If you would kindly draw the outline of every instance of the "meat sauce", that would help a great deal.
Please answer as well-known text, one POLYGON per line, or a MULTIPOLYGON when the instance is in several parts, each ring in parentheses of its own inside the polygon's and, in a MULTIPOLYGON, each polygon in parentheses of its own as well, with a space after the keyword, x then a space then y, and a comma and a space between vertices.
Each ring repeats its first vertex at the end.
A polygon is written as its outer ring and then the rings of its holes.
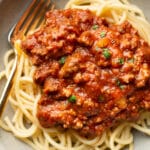
POLYGON ((100 135, 105 130, 118 124, 123 120, 130 121, 136 121, 139 117, 142 110, 150 110, 150 46, 139 35, 136 29, 127 21, 119 25, 109 24, 104 18, 98 17, 93 13, 88 10, 68 9, 66 10, 55 10, 47 12, 45 25, 26 38, 22 43, 22 47, 37 68, 34 75, 34 79, 37 84, 41 86, 42 91, 42 95, 38 103, 37 117, 41 125, 45 128, 56 127, 60 127, 64 129, 73 129, 79 131, 81 135, 100 135))

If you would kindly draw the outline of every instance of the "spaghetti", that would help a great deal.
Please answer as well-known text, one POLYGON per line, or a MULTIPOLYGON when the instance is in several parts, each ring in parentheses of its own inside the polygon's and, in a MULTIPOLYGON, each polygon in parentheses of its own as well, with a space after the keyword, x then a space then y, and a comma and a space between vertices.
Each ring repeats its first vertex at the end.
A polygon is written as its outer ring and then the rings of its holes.
MULTIPOLYGON (((112 128, 105 132, 99 138, 99 136, 92 138, 86 138, 82 137, 74 131, 70 130, 63 132, 58 131, 56 128, 45 129, 40 126, 38 121, 36 118, 37 107, 37 103, 41 96, 41 91, 39 87, 35 84, 33 80, 33 76, 35 68, 27 57, 20 48, 20 41, 16 41, 16 48, 20 53, 16 74, 15 73, 14 83, 10 94, 8 99, 12 106, 14 113, 12 118, 5 116, 0 122, 0 126, 7 131, 11 132, 18 138, 30 145, 33 149, 38 150, 51 150, 55 149, 64 150, 86 150, 84 149, 100 150, 105 149, 118 150, 128 146, 130 150, 133 150, 133 139, 132 128, 144 133, 150 135, 150 130, 148 127, 150 124, 150 112, 143 112, 138 122, 136 123, 122 122, 118 127, 112 128)), ((130 4, 127 0, 70 0, 65 8, 89 9, 94 12, 99 16, 106 17, 107 21, 112 23, 119 24, 123 23, 126 20, 132 24, 135 29, 137 29, 141 37, 150 44, 150 24, 146 20, 143 13, 139 8, 134 5, 130 4)), ((13 55, 13 50, 9 50, 5 55, 4 60, 4 64, 6 69, 0 73, 0 79, 4 78, 4 77, 8 78, 13 64, 14 59, 10 59, 11 55, 13 55)))

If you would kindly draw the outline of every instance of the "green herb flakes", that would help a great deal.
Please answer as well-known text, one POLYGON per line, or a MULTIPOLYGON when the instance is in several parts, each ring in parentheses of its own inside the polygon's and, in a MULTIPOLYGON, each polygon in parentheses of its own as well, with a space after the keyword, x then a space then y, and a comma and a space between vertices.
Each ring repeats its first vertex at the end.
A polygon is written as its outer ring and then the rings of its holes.
POLYGON ((99 28, 99 25, 96 24, 92 26, 92 29, 95 30, 99 28))
POLYGON ((132 58, 127 60, 129 61, 127 62, 134 63, 134 58, 132 58))
POLYGON ((119 79, 116 79, 116 84, 119 88, 123 90, 125 88, 125 84, 124 86, 119 79))
POLYGON ((68 101, 72 103, 75 103, 76 101, 76 96, 73 95, 69 97, 68 101))
POLYGON ((95 48, 96 51, 100 51, 100 48, 98 47, 95 48))
POLYGON ((109 59, 111 56, 111 54, 108 48, 104 48, 103 50, 103 54, 106 59, 109 59))
POLYGON ((106 32, 104 31, 103 30, 100 34, 100 37, 103 38, 106 36, 106 32))
POLYGON ((119 64, 122 65, 124 64, 124 59, 123 58, 119 58, 118 61, 119 64))
POLYGON ((59 63, 63 65, 65 63, 66 59, 66 57, 64 56, 60 58, 59 63))

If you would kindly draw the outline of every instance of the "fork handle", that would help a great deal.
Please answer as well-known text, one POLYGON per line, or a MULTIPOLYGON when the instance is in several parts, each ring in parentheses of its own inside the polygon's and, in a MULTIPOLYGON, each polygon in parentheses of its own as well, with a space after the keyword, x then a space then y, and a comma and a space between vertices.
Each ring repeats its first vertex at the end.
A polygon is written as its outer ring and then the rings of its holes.
POLYGON ((11 88, 12 86, 12 81, 16 70, 17 66, 18 55, 16 54, 14 63, 10 74, 7 81, 6 82, 5 86, 2 92, 2 94, 0 98, 0 118, 3 112, 3 110, 5 106, 7 99, 8 96, 11 88))

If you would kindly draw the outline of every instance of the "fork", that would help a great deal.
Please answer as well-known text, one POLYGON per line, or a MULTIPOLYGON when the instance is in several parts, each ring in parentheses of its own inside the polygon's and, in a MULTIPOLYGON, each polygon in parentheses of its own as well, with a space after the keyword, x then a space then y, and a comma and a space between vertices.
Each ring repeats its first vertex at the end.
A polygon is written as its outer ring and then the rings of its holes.
POLYGON ((14 41, 17 39, 23 39, 23 37, 28 35, 31 32, 29 31, 34 31, 35 29, 41 27, 44 22, 44 18, 45 12, 49 10, 54 8, 54 6, 51 1, 52 0, 32 0, 32 1, 23 14, 17 23, 13 26, 8 35, 8 41, 12 48, 14 49, 15 57, 14 63, 10 74, 7 81, 6 82, 5 86, 2 92, 2 94, 0 98, 0 118, 2 114, 4 109, 5 103, 6 105, 7 98, 9 94, 10 90, 12 86, 13 78, 15 74, 15 72, 17 67, 18 55, 17 51, 14 46, 14 41))

